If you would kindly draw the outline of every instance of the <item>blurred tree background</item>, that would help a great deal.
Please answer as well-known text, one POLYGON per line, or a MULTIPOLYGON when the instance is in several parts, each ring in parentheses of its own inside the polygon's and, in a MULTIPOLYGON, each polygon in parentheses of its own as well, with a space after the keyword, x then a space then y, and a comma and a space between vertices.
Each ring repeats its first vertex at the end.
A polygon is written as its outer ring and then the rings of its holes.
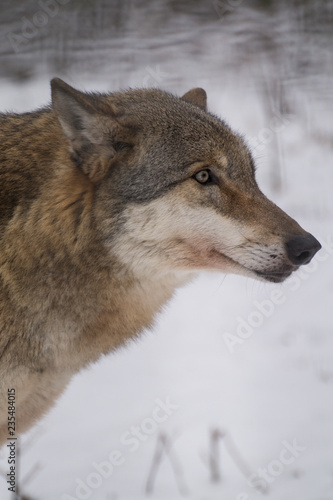
POLYGON ((265 56, 273 65, 278 63, 282 78, 289 80, 332 71, 333 4, 331 0, 310 1, 288 0, 157 0, 13 0, 2 3, 0 16, 1 56, 0 76, 19 79, 31 78, 38 72, 47 70, 51 73, 71 71, 106 71, 110 60, 119 64, 144 64, 156 59, 155 55, 163 47, 182 52, 190 56, 199 56, 206 38, 210 33, 218 31, 221 36, 221 44, 211 47, 212 52, 220 51, 226 70, 229 65, 236 67, 250 59, 265 56))

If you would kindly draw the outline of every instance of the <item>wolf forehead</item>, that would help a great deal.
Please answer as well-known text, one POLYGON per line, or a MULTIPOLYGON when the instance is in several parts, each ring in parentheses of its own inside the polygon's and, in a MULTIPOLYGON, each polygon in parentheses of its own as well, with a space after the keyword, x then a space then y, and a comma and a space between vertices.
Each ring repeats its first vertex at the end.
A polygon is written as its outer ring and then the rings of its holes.
POLYGON ((138 142, 143 142, 145 160, 150 160, 150 167, 154 166, 157 171, 174 170, 180 174, 190 163, 203 162, 208 166, 212 163, 221 168, 227 177, 239 181, 253 179, 255 168, 251 153, 242 136, 236 133, 221 119, 203 108, 184 99, 186 95, 181 98, 164 91, 155 89, 136 89, 104 96, 105 102, 115 104, 118 109, 122 110, 138 131, 138 142), (161 165, 161 153, 164 154, 165 163, 161 165))
MULTIPOLYGON (((105 100, 115 103, 120 109, 124 109, 142 132, 145 141, 150 138, 155 141, 159 138, 164 142, 166 137, 177 144, 181 141, 184 147, 188 146, 195 155, 215 152, 224 151, 229 160, 243 152, 247 160, 249 155, 249 151, 242 137, 234 132, 223 120, 211 113, 207 109, 188 101, 182 97, 177 97, 170 93, 156 89, 138 89, 112 94, 105 100)), ((199 157, 195 161, 204 159, 199 157)))

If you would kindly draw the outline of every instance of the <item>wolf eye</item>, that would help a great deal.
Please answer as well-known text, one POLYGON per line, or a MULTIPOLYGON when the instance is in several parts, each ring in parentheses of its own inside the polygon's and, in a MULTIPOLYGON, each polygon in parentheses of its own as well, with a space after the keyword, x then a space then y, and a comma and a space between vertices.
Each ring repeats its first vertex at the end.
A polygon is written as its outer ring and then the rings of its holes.
POLYGON ((198 172, 193 176, 195 180, 201 184, 206 184, 213 183, 214 181, 210 170, 209 169, 205 169, 198 172))

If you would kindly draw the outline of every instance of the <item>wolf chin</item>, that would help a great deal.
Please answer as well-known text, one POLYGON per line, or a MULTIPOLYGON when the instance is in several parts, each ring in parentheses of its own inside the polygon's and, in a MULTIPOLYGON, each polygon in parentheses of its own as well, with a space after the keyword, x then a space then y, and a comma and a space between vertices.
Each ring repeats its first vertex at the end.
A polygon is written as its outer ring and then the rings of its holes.
POLYGON ((104 354, 114 350, 152 324, 155 315, 170 298, 176 288, 186 283, 201 270, 235 273, 272 282, 281 282, 302 265, 308 263, 320 247, 318 241, 263 195, 256 184, 254 160, 243 139, 218 118, 207 111, 205 90, 193 89, 180 98, 159 90, 145 89, 106 94, 84 93, 74 89, 59 79, 51 81, 52 105, 33 113, 0 115, 0 444, 8 437, 8 389, 15 392, 17 423, 15 433, 23 432, 35 423, 52 405, 75 373, 104 354))

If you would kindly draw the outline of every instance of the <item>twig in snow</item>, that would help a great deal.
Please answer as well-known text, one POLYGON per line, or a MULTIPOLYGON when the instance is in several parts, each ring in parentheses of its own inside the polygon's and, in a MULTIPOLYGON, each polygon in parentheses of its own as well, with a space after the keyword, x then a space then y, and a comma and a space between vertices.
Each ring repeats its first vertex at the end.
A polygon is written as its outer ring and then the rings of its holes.
POLYGON ((163 458, 168 457, 173 469, 177 486, 179 491, 183 495, 188 495, 188 489, 185 483, 183 469, 179 460, 177 456, 172 448, 173 443, 170 437, 163 433, 161 433, 158 437, 155 451, 152 463, 148 477, 146 485, 146 493, 150 495, 153 491, 156 478, 159 469, 162 462, 163 458))

